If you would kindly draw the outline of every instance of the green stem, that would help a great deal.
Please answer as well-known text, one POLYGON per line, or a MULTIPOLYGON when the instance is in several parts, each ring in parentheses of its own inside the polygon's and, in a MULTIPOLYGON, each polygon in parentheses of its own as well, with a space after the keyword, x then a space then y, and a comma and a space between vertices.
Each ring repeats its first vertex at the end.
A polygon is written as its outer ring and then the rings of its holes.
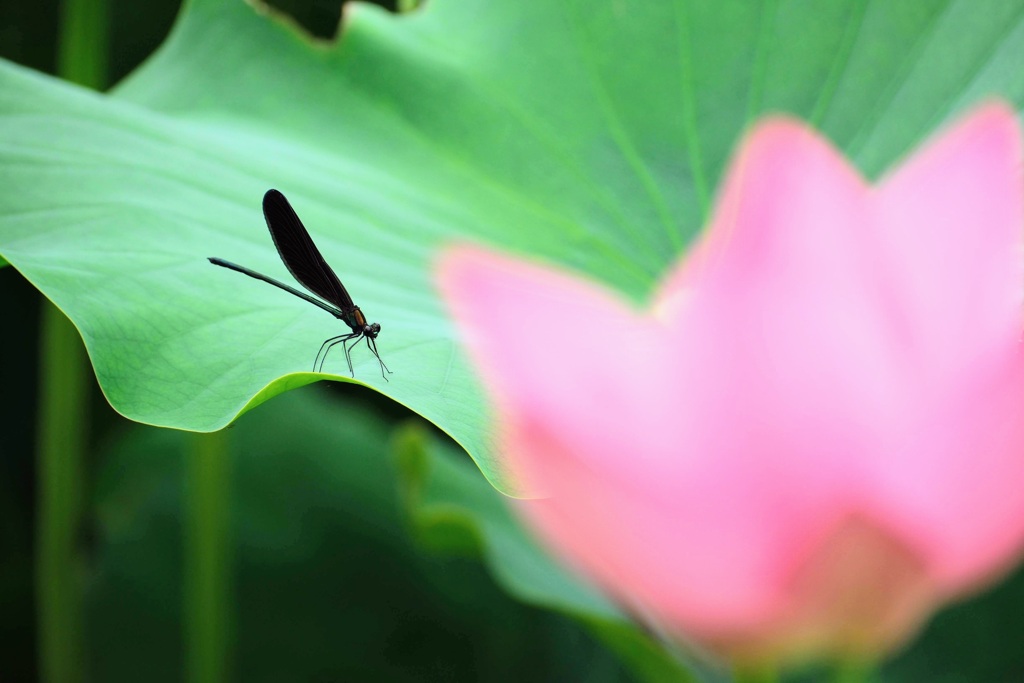
MULTIPOLYGON (((82 524, 84 464, 88 424, 89 364, 77 329, 57 307, 48 302, 43 304, 40 337, 39 406, 37 448, 38 484, 38 509, 36 553, 36 604, 40 680, 50 683, 76 683, 85 679, 85 629, 83 623, 83 567, 78 545, 82 524)), ((66 0, 61 6, 56 75, 95 89, 104 86, 106 67, 106 0, 66 0)))
MULTIPOLYGON (((40 679, 46 683, 76 683, 84 679, 85 658, 81 558, 77 550, 82 521, 84 458, 87 428, 89 367, 79 334, 71 322, 52 303, 44 303, 41 315, 40 344, 40 372, 37 447, 38 477, 36 563, 36 598, 38 651, 40 679)), ((100 88, 105 84, 107 64, 106 0, 64 0, 59 40, 58 75, 88 87, 100 88)))
POLYGON ((61 7, 60 39, 58 44, 57 73, 66 80, 98 90, 105 89, 108 77, 108 0, 63 0, 61 7))
POLYGON ((36 564, 36 590, 40 679, 48 683, 71 683, 83 680, 84 652, 82 618, 82 580, 78 544, 81 525, 83 464, 87 424, 87 361, 77 330, 58 308, 46 301, 42 313, 41 334, 39 406, 37 430, 38 504, 36 564))
POLYGON ((230 639, 230 494, 230 464, 227 435, 223 431, 211 434, 197 434, 191 440, 187 456, 185 560, 185 616, 186 680, 190 683, 218 683, 228 679, 230 639))

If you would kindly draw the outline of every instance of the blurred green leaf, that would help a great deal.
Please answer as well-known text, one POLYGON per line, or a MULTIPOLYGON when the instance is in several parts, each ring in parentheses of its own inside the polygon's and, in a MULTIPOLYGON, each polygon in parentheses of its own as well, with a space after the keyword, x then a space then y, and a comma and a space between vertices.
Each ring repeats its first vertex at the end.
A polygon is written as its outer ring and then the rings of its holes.
MULTIPOLYGON (((234 632, 233 681, 541 681, 592 680, 610 683, 629 680, 618 661, 568 619, 518 604, 505 597, 475 562, 424 555, 408 540, 391 460, 390 423, 381 413, 349 398, 331 401, 307 388, 242 417, 226 434, 232 452, 231 547, 225 555, 231 558, 234 632)), ((105 449, 96 487, 96 510, 100 520, 88 606, 93 681, 139 681, 139 671, 156 683, 182 680, 182 587, 186 433, 138 428, 126 432, 105 449)))
MULTIPOLYGON (((191 0, 163 49, 110 96, 95 95, 8 64, 0 65, 0 254, 67 313, 82 333, 105 394, 116 409, 136 421, 199 431, 217 429, 264 400, 319 377, 308 372, 319 341, 340 331, 337 322, 289 295, 206 263, 206 256, 220 256, 288 280, 261 222, 258 199, 269 186, 284 190, 370 319, 382 322, 381 352, 396 374, 385 384, 365 348, 355 352, 357 378, 432 421, 464 446, 496 487, 514 492, 496 461, 483 398, 432 287, 430 270, 437 248, 453 240, 479 240, 578 269, 640 301, 703 224, 728 155, 755 116, 783 110, 813 121, 873 177, 947 119, 986 96, 1024 99, 1022 4, 1013 2, 953 0, 943 3, 788 0, 617 0, 600 4, 575 0, 433 0, 409 15, 393 16, 366 5, 352 6, 339 44, 314 42, 288 23, 237 0, 191 0)), ((554 320, 523 321, 523 333, 551 335, 553 354, 578 342, 554 320)), ((341 357, 333 356, 327 367, 345 381, 341 357)))
POLYGON ((586 613, 596 618, 622 619, 622 614, 597 591, 582 584, 549 558, 522 528, 507 506, 506 498, 489 487, 457 453, 428 438, 422 428, 412 427, 399 434, 397 449, 403 496, 406 507, 420 540, 436 550, 467 550, 487 557, 496 576, 514 594, 530 602, 571 612, 586 613))
POLYGON ((420 542, 436 551, 449 553, 472 552, 481 556, 497 581, 508 593, 525 602, 574 616, 628 664, 641 681, 697 681, 679 660, 636 626, 599 592, 554 562, 521 527, 509 508, 510 501, 481 480, 464 456, 428 436, 420 426, 412 425, 401 432, 396 440, 396 450, 406 511, 420 542))

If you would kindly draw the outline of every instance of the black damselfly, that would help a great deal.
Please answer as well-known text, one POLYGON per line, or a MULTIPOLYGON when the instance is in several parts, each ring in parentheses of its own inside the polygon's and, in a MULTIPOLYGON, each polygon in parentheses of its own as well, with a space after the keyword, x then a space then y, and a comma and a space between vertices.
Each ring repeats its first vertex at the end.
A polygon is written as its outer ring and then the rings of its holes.
POLYGON ((325 261, 292 207, 281 192, 271 188, 263 197, 263 209, 266 222, 280 257, 289 271, 305 288, 325 301, 316 298, 272 278, 247 268, 216 257, 208 258, 211 263, 242 273, 280 288, 321 308, 342 320, 352 332, 327 339, 322 345, 314 362, 313 372, 321 372, 328 353, 336 344, 342 344, 350 372, 354 379, 354 371, 350 353, 360 339, 366 338, 367 345, 380 363, 383 377, 387 380, 385 372, 391 372, 380 358, 375 342, 381 328, 377 322, 368 324, 365 317, 330 266, 325 261))

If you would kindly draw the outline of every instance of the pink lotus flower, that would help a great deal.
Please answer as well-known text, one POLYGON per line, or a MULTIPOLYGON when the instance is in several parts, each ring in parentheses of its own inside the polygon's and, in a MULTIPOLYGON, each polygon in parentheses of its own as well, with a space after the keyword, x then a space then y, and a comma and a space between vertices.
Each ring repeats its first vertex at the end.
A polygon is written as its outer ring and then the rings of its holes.
POLYGON ((936 139, 874 186, 866 183, 835 149, 800 122, 779 118, 762 123, 746 140, 726 177, 712 222, 700 245, 669 275, 649 310, 637 310, 613 291, 564 272, 469 246, 452 249, 441 262, 440 282, 496 406, 503 460, 522 487, 547 498, 520 503, 522 513, 554 550, 637 611, 728 656, 750 661, 812 655, 875 655, 902 643, 941 602, 976 589, 1008 568, 1024 544, 1024 357, 1022 353, 1022 178, 1020 137, 1013 111, 995 103, 982 108, 936 139))

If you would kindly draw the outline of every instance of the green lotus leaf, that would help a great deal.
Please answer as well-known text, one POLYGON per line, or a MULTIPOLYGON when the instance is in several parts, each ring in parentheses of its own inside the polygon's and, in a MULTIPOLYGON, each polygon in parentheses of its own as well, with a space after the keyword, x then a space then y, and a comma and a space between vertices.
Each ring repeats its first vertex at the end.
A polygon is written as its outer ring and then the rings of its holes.
MULTIPOLYGON (((363 4, 352 7, 337 43, 315 42, 289 22, 236 0, 191 0, 159 53, 110 94, 97 95, 5 62, 0 67, 0 254, 69 316, 83 336, 101 386, 114 408, 135 421, 195 431, 217 430, 251 407, 284 391, 324 378, 350 382, 341 352, 332 353, 322 375, 310 372, 320 341, 348 330, 327 314, 279 290, 207 263, 216 255, 290 282, 263 225, 259 199, 270 186, 283 190, 369 320, 381 322, 380 352, 394 373, 386 383, 365 346, 354 349, 355 380, 407 406, 455 437, 499 490, 516 492, 496 460, 485 400, 431 281, 433 263, 444 244, 477 241, 574 269, 641 301, 704 224, 729 155, 755 118, 786 111, 819 127, 872 178, 944 122, 985 97, 1000 96, 1019 104, 1024 94, 1021 4, 955 0, 945 3, 782 0, 617 0, 598 4, 581 0, 432 0, 415 13, 397 17, 363 4)), ((619 341, 627 331, 608 329, 608 340, 576 339, 555 320, 522 320, 522 334, 550 336, 555 354, 575 345, 619 341)))

